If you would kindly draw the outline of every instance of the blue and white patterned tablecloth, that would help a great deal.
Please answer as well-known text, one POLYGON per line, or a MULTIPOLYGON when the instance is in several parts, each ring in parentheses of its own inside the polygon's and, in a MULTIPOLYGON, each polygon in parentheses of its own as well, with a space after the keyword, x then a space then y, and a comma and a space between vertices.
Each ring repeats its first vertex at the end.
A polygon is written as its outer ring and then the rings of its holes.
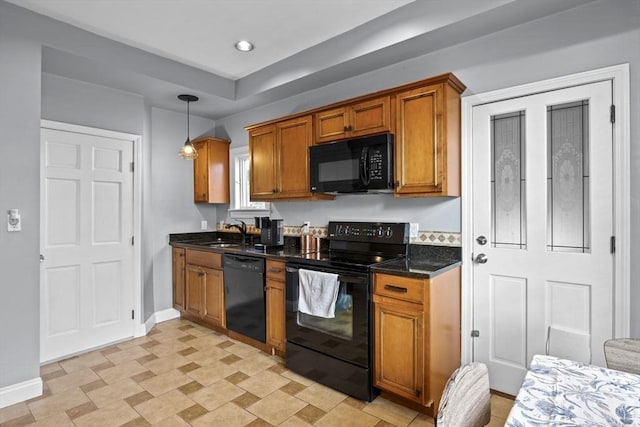
POLYGON ((551 426, 558 427, 573 426, 602 427, 623 426, 640 426, 640 375, 627 373, 549 356, 535 355, 505 425, 509 427, 538 426, 551 426))

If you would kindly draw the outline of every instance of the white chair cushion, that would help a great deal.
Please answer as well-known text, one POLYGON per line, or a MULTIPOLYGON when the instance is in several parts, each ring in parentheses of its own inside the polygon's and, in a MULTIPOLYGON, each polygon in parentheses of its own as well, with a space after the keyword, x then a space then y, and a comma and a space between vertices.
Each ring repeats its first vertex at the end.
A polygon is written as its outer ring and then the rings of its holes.
POLYGON ((624 338, 607 340, 604 345, 606 363, 608 368, 636 374, 640 374, 640 339, 624 338))
POLYGON ((490 422, 491 414, 489 380, 487 366, 481 363, 470 363, 459 368, 452 374, 447 383, 441 399, 436 420, 439 427, 479 427, 484 426, 490 422))

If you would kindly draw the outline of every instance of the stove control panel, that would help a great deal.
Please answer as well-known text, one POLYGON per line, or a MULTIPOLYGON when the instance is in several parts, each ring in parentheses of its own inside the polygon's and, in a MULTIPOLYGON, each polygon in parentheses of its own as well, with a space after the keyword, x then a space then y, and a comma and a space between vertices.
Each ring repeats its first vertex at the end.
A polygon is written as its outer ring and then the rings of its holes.
POLYGON ((359 241, 393 243, 408 243, 409 235, 409 223, 403 223, 365 222, 329 222, 328 231, 329 240, 359 241))

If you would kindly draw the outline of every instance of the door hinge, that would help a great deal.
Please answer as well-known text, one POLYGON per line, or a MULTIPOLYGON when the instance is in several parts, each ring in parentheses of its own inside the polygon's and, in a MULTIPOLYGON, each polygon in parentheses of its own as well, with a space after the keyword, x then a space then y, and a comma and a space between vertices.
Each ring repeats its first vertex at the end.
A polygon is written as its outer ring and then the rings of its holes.
POLYGON ((610 253, 614 254, 616 250, 616 241, 615 236, 611 236, 610 241, 610 253))
POLYGON ((480 334, 479 330, 472 330, 471 333, 471 337, 479 337, 480 335, 480 334))
POLYGON ((610 121, 611 123, 615 123, 616 116, 615 111, 615 105, 611 105, 610 108, 610 121))
POLYGON ((130 162, 130 172, 134 172, 134 162, 130 162))
POLYGON ((133 309, 131 312, 131 319, 134 320, 135 318, 135 312, 133 309))
POLYGON ((131 239, 131 244, 133 247, 134 243, 134 236, 132 236, 131 239))

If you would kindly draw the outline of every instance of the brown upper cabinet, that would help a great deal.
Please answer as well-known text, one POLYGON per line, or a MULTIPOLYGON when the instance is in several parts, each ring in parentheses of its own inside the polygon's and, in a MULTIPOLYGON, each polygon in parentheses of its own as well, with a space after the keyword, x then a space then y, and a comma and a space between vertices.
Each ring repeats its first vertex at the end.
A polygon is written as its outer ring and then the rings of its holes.
POLYGON ((435 196, 460 196, 460 94, 464 87, 461 83, 451 78, 439 83, 411 89, 397 93, 395 97, 395 107, 397 122, 395 133, 395 170, 396 184, 395 193, 396 197, 435 196))
POLYGON ((310 145, 387 132, 395 134, 394 151, 395 197, 460 196, 460 95, 466 87, 455 75, 448 73, 297 114, 246 127, 249 132, 251 163, 251 200, 312 200, 333 198, 333 196, 309 192, 309 164, 308 149, 310 145))
POLYGON ((192 142, 198 153, 198 157, 194 161, 193 165, 194 169, 194 203, 229 203, 229 149, 230 141, 222 139, 210 137, 197 138, 192 142))
POLYGON ((387 132, 391 131, 391 104, 390 95, 355 103, 340 107, 321 111, 314 114, 315 126, 316 133, 315 138, 315 143, 331 142, 341 139, 358 137, 376 133, 387 132))
POLYGON ((309 154, 308 149, 311 144, 313 136, 312 127, 312 115, 306 115, 251 129, 249 133, 249 146, 251 162, 250 166, 251 174, 250 196, 252 200, 292 200, 311 199, 320 197, 331 198, 331 196, 319 195, 310 192, 309 185, 309 154))

